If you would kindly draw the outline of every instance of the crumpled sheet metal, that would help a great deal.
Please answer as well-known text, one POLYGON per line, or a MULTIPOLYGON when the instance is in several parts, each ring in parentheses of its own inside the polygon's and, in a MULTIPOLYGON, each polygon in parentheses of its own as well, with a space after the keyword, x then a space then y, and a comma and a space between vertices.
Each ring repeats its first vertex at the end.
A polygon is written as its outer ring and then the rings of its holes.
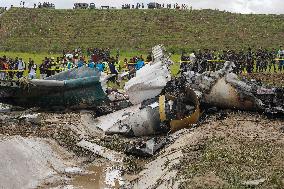
POLYGON ((169 70, 169 66, 172 62, 169 59, 169 55, 167 54, 163 45, 158 45, 152 48, 153 61, 146 65, 142 68, 136 72, 136 77, 133 78, 126 83, 124 89, 126 93, 129 97, 130 102, 135 105, 141 103, 145 100, 147 100, 158 96, 166 85, 171 79, 171 75, 169 70))
POLYGON ((147 100, 155 97, 159 95, 162 91, 166 85, 171 79, 171 75, 167 65, 165 61, 161 61, 159 60, 146 65, 142 68, 136 72, 136 77, 133 78, 126 83, 124 89, 129 97, 130 102, 133 104, 137 104, 141 103, 145 100, 147 100))

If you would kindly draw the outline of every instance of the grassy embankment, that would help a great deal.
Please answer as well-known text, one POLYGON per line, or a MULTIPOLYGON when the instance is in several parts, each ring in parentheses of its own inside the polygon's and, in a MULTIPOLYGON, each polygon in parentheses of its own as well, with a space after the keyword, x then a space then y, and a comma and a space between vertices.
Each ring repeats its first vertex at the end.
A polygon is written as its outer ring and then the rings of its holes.
POLYGON ((200 48, 219 49, 231 48, 232 49, 241 49, 250 46, 254 48, 261 46, 267 48, 278 47, 283 42, 284 30, 283 15, 256 15, 248 14, 246 15, 214 10, 195 10, 191 11, 163 10, 59 10, 37 9, 13 8, 2 15, 0 22, 0 51, 31 52, 43 52, 60 53, 64 48, 69 49, 73 49, 79 46, 83 49, 90 47, 110 48, 114 50, 119 49, 126 52, 137 51, 147 52, 154 45, 162 43, 172 52, 179 53, 183 50, 187 51, 200 48))

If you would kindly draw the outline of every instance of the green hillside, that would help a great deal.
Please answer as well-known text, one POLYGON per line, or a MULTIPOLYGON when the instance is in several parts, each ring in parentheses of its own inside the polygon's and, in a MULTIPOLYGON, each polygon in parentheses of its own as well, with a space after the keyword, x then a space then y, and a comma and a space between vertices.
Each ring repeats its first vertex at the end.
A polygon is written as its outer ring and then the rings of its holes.
POLYGON ((195 10, 191 11, 165 10, 59 10, 37 9, 13 8, 3 14, 0 18, 0 51, 35 52, 61 52, 63 48, 71 49, 79 46, 84 49, 88 47, 108 47, 112 49, 119 48, 126 51, 147 51, 153 46, 159 43, 163 43, 172 51, 177 52, 183 49, 196 49, 201 48, 220 49, 227 48, 240 49, 249 46, 255 47, 262 46, 268 48, 277 47, 283 42, 284 36, 284 15, 248 15, 236 14, 212 10, 195 10))

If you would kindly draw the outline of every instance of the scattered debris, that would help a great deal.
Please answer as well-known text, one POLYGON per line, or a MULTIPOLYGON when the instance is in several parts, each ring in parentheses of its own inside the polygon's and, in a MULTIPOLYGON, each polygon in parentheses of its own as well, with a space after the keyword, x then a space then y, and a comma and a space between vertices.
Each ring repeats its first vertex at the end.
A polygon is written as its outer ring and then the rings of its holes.
POLYGON ((0 113, 10 112, 12 107, 6 104, 4 104, 0 103, 0 113))
POLYGON ((107 159, 114 162, 123 162, 124 156, 123 154, 122 154, 98 145, 84 140, 83 140, 78 143, 77 142, 77 146, 81 147, 85 149, 89 150, 97 155, 98 155, 107 159))
POLYGON ((167 142, 167 139, 162 137, 161 138, 163 139, 158 138, 154 138, 140 144, 131 147, 125 152, 128 154, 140 157, 149 157, 153 156, 156 152, 165 146, 167 142))
POLYGON ((37 125, 41 123, 41 119, 40 115, 42 114, 38 113, 35 113, 37 114, 29 114, 21 116, 19 118, 20 121, 24 120, 26 122, 37 125))
POLYGON ((252 180, 243 182, 242 184, 246 186, 254 187, 259 185, 265 182, 267 180, 263 178, 264 179, 252 180))
POLYGON ((84 170, 78 167, 68 167, 64 169, 64 172, 65 174, 78 175, 86 174, 89 173, 84 170))

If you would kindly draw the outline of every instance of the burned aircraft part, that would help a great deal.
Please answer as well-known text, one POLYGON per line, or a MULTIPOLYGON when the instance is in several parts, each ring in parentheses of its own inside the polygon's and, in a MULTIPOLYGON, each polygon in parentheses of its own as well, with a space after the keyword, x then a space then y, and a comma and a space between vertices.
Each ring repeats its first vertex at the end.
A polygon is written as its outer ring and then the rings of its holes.
POLYGON ((193 89, 194 91, 202 93, 209 93, 214 85, 216 84, 218 80, 224 77, 233 70, 234 66, 235 66, 233 62, 225 62, 224 67, 221 69, 215 72, 210 72, 210 71, 200 74, 196 72, 191 71, 183 73, 181 79, 183 79, 183 76, 186 80, 186 85, 193 89))
POLYGON ((165 45, 158 45, 152 48, 152 58, 153 62, 164 61, 170 60, 169 59, 170 57, 164 46, 165 45))
POLYGON ((194 105, 194 112, 186 117, 182 119, 178 120, 172 120, 170 123, 171 131, 174 132, 185 128, 192 127, 192 125, 193 125, 197 124, 200 118, 202 113, 201 112, 199 100, 197 94, 191 88, 187 88, 186 93, 187 91, 187 100, 190 101, 186 104, 190 104, 194 105))
POLYGON ((111 113, 106 115, 95 118, 94 123, 95 126, 99 128, 103 131, 105 132, 110 128, 116 123, 125 119, 134 113, 140 111, 140 105, 136 105, 134 106, 128 107, 124 109, 111 113))
POLYGON ((215 72, 205 72, 201 74, 194 72, 188 72, 184 74, 187 80, 187 85, 192 88, 196 93, 200 93, 200 101, 205 104, 211 106, 215 106, 220 108, 224 108, 246 110, 254 110, 258 109, 260 103, 254 96, 251 92, 251 87, 244 82, 241 82, 235 74, 231 73, 234 67, 234 62, 226 62, 223 68, 215 72))
POLYGON ((233 86, 229 83, 228 82, 227 83, 225 78, 221 78, 212 88, 209 94, 205 94, 203 100, 206 104, 210 104, 210 106, 216 106, 220 108, 238 109, 241 110, 258 110, 257 105, 254 99, 244 94, 243 94, 239 91, 233 86))
POLYGON ((131 113, 126 119, 122 120, 119 121, 106 131, 106 134, 120 134, 128 136, 144 136, 151 135, 159 133, 161 133, 160 122, 158 107, 153 107, 149 106, 147 107, 142 109, 134 113, 131 113))
POLYGON ((215 72, 205 72, 201 74, 194 72, 185 72, 182 76, 179 80, 183 80, 184 76, 186 79, 186 85, 192 88, 195 92, 199 96, 201 104, 211 107, 215 107, 229 109, 233 109, 255 111, 274 114, 284 114, 284 100, 283 93, 276 92, 282 89, 268 87, 264 85, 259 82, 250 81, 243 79, 242 81, 236 74, 232 73, 234 65, 232 62, 226 62, 223 68, 215 72))
POLYGON ((150 157, 154 155, 155 155, 155 153, 165 146, 167 142, 167 138, 164 138, 160 139, 160 137, 158 138, 153 138, 147 141, 136 145, 131 147, 130 148, 126 150, 126 154, 128 154, 140 157, 150 157))
POLYGON ((198 123, 199 119, 201 115, 200 105, 198 95, 195 91, 188 87, 181 87, 175 86, 176 82, 173 82, 167 86, 167 87, 164 91, 165 96, 160 96, 159 101, 159 105, 160 117, 161 121, 169 121, 171 130, 173 133, 181 129, 187 128, 197 123, 198 123), (165 103, 166 100, 171 100, 172 102, 165 103), (174 87, 171 85, 175 85, 174 87))
POLYGON ((134 112, 129 112, 125 119, 121 119, 115 123, 105 131, 106 134, 120 134, 128 136, 146 136, 153 135, 170 131, 174 132, 180 129, 186 128, 198 122, 200 115, 199 101, 194 91, 190 89, 186 89, 187 92, 182 101, 181 97, 161 96, 160 95, 159 99, 155 98, 150 100, 147 100, 143 102, 139 109, 134 112), (163 123, 168 123, 168 127, 166 124, 163 123))
POLYGON ((17 81, 0 81, 0 101, 8 104, 25 107, 39 107, 43 108, 62 107, 80 108, 93 107, 103 102, 108 100, 104 90, 104 87, 101 82, 102 78, 100 73, 96 69, 92 69, 85 67, 78 69, 74 69, 70 71, 63 72, 51 77, 44 80, 25 80, 25 79, 17 81))
POLYGON ((142 68, 136 72, 136 77, 133 78, 126 83, 124 88, 126 93, 129 97, 130 102, 133 104, 137 104, 141 103, 145 100, 153 98, 159 95, 168 82, 171 80, 171 75, 168 67, 170 63, 169 56, 166 55, 163 46, 160 45, 153 48, 154 61, 146 65, 142 68))

